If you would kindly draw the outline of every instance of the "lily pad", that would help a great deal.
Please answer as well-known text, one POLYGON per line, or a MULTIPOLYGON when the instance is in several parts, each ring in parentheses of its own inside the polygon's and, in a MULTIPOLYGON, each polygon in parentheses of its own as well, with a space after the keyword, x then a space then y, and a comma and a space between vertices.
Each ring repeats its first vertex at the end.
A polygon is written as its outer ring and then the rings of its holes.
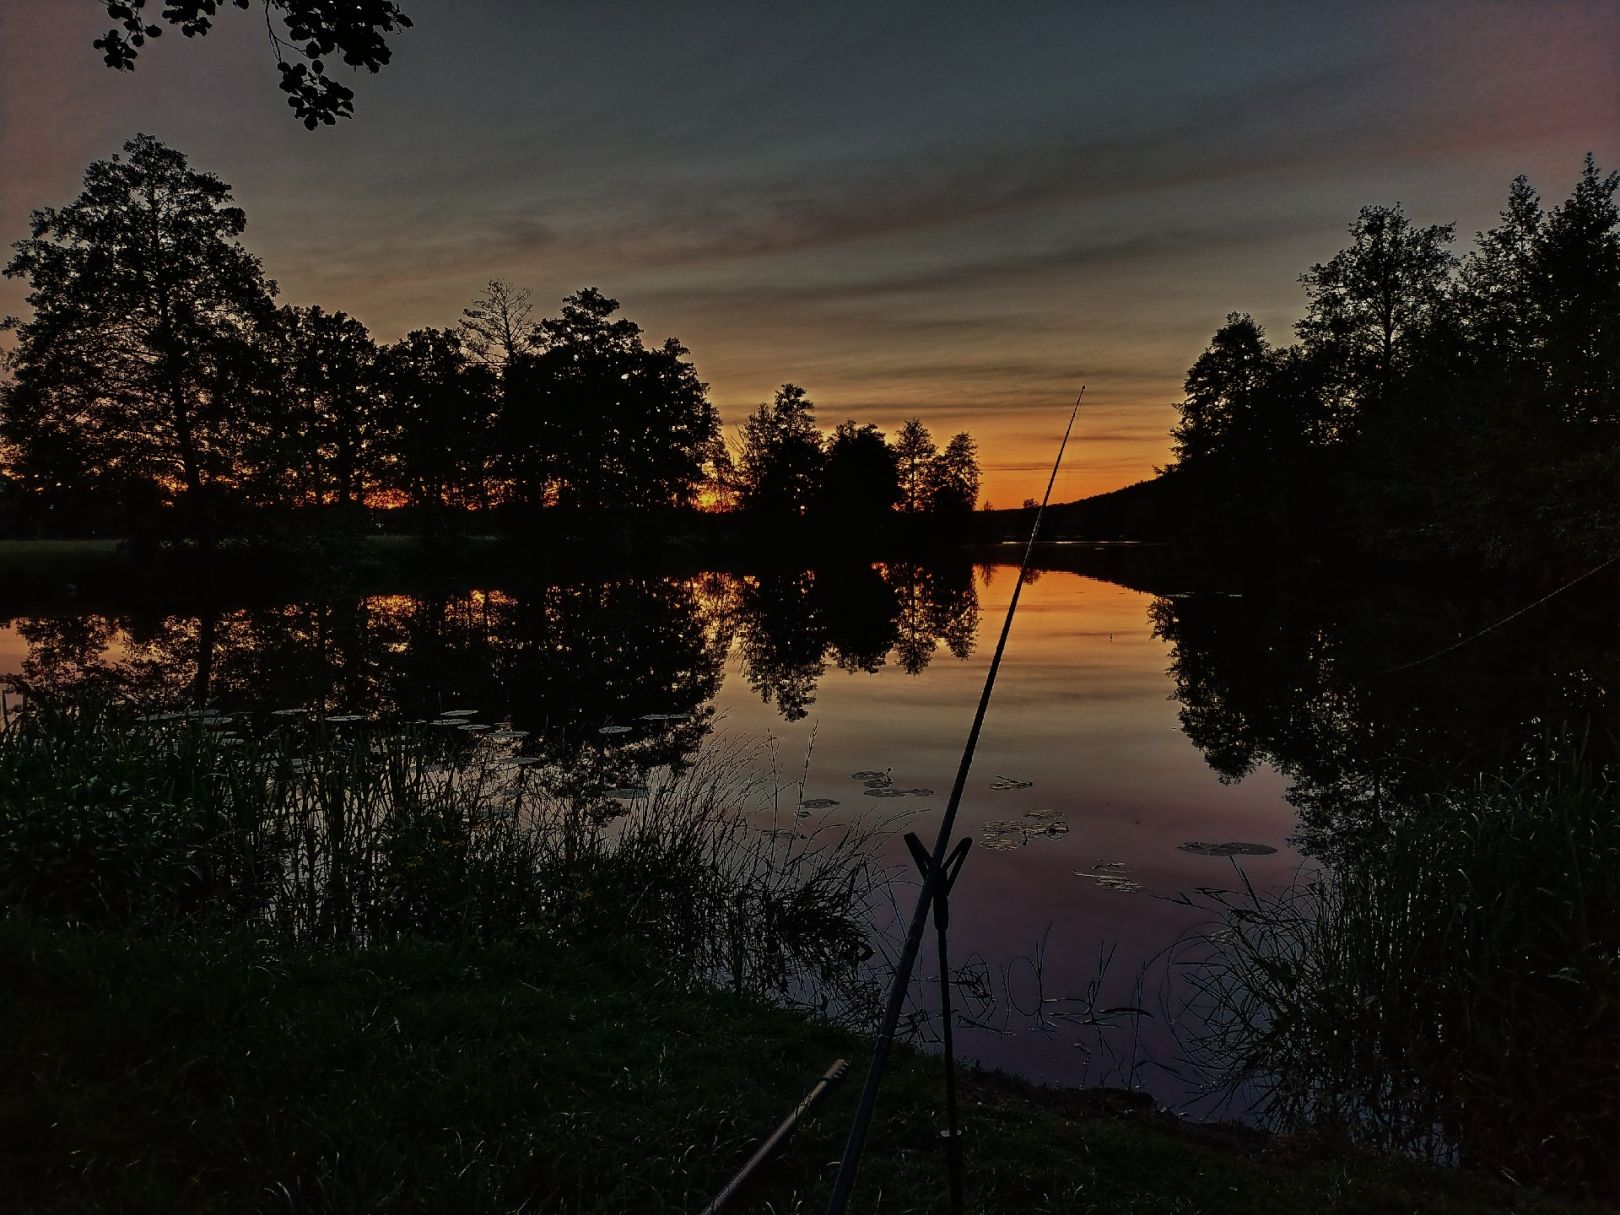
POLYGON ((364 720, 364 716, 360 714, 340 714, 336 715, 328 715, 324 720, 330 724, 347 724, 364 720))
POLYGON ((859 771, 850 775, 852 779, 864 781, 879 781, 887 783, 889 778, 887 773, 882 771, 869 771, 859 771))
POLYGON ((989 788, 994 791, 1002 791, 1026 789, 1033 786, 1033 781, 1025 781, 1003 776, 998 776, 990 783, 989 788))
POLYGON ((1140 883, 1127 878, 1110 876, 1099 878, 1095 884, 1100 888, 1122 893, 1134 893, 1143 891, 1145 887, 1140 883))
POLYGON ((800 808, 806 810, 816 810, 829 809, 837 806, 841 803, 836 799, 824 798, 807 799, 800 803, 800 808))
POLYGON ((478 710, 474 709, 457 709, 444 711, 440 715, 441 718, 470 718, 477 715, 478 710))
POLYGON ((1076 870, 1075 875, 1093 880, 1095 885, 1102 889, 1123 893, 1141 892, 1145 888, 1142 884, 1115 871, 1103 872, 1092 872, 1076 870))
POLYGON ((1027 840, 1027 834, 1023 823, 1013 820, 997 820, 980 824, 981 847, 994 851, 1007 851, 1023 847, 1027 840))
POLYGON ((615 736, 625 734, 632 731, 632 727, 621 725, 609 725, 601 727, 598 731, 599 735, 608 736, 615 736))
POLYGON ((1276 853, 1277 849, 1263 844, 1238 842, 1211 843, 1199 841, 1193 841, 1178 845, 1179 850, 1197 855, 1217 857, 1270 855, 1276 853))
POLYGON ((981 839, 981 849, 989 851, 1008 851, 1015 850, 1023 846, 1024 842, 1022 834, 1015 837, 993 836, 986 836, 981 839))

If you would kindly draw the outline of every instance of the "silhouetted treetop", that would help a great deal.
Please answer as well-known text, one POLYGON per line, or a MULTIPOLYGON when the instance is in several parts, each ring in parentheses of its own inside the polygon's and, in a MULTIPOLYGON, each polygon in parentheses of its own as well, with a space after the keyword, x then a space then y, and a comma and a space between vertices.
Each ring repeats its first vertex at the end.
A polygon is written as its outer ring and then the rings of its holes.
MULTIPOLYGON (((328 76, 329 60, 335 55, 352 68, 366 68, 374 74, 392 58, 387 36, 411 26, 411 20, 393 0, 261 0, 269 39, 281 76, 279 88, 288 95, 288 103, 309 130, 353 115, 353 91, 328 76), (277 31, 273 17, 279 17, 282 32, 277 31), (303 62, 288 62, 289 55, 298 57, 303 62)), ((165 0, 155 18, 148 0, 104 0, 108 16, 118 24, 92 44, 104 53, 105 64, 117 70, 133 70, 145 40, 161 36, 165 22, 189 38, 208 35, 220 8, 230 5, 243 10, 252 8, 252 0, 165 0)))
POLYGON ((814 405, 803 388, 790 383, 782 385, 770 404, 761 403, 743 424, 740 453, 736 462, 740 503, 745 509, 769 515, 798 517, 808 511, 817 495, 825 459, 822 437, 814 421, 814 405))
POLYGON ((534 336, 536 354, 526 373, 533 376, 527 397, 509 402, 555 424, 549 456, 554 499, 560 505, 587 510, 683 506, 692 502, 719 434, 718 416, 684 346, 672 337, 655 347, 644 344, 640 326, 617 314, 620 304, 593 287, 565 298, 561 315, 540 321, 534 336))
POLYGON ((826 448, 818 508, 825 516, 848 523, 865 522, 889 512, 900 500, 896 454, 887 444, 881 431, 871 425, 858 425, 851 419, 838 425, 826 448))
POLYGON ((914 417, 903 422, 894 442, 897 461, 901 509, 909 513, 924 511, 928 506, 928 481, 929 469, 938 451, 927 427, 918 418, 914 417))
POLYGON ((246 224, 224 181, 191 169, 184 155, 140 134, 116 157, 90 165, 80 197, 64 208, 43 208, 32 215, 30 239, 18 242, 5 274, 28 279, 32 320, 7 319, 21 339, 11 361, 13 378, 0 401, 0 425, 31 478, 47 485, 71 478, 110 484, 140 479, 179 493, 190 511, 193 537, 206 545, 213 534, 209 501, 215 487, 241 479, 252 422, 251 405, 263 376, 262 328, 272 322, 274 283, 264 277, 260 263, 237 242, 246 224))
POLYGON ((977 459, 977 445, 968 432, 960 432, 953 436, 928 467, 926 482, 928 507, 934 513, 960 515, 974 510, 978 501, 980 482, 980 471, 977 459))
POLYGON ((501 279, 492 279, 474 302, 463 310, 460 326, 467 349, 480 359, 499 367, 507 367, 518 355, 535 349, 535 330, 531 292, 525 288, 517 288, 501 279))
POLYGON ((1351 227, 1352 245, 1302 276, 1309 303, 1294 347, 1272 350, 1251 317, 1233 312, 1189 371, 1172 438, 1195 530, 1212 526, 1306 544, 1333 539, 1417 555, 1449 554, 1532 568, 1581 564, 1620 547, 1620 317, 1620 173, 1602 173, 1589 155, 1570 197, 1549 211, 1524 176, 1513 180, 1499 220, 1459 262, 1449 251, 1453 225, 1416 226, 1396 207, 1364 207, 1351 227))

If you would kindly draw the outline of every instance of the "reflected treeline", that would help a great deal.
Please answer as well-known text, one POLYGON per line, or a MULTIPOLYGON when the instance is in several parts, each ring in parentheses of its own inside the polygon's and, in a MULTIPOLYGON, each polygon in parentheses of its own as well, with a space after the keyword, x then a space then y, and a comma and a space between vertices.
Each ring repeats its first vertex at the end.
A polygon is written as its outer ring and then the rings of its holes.
POLYGON ((1620 685, 1620 644, 1602 594, 1566 598, 1498 628, 1489 628, 1523 606, 1525 592, 1510 587, 1445 589, 1389 583, 1360 586, 1276 587, 1244 597, 1208 593, 1159 599, 1150 610, 1156 634, 1172 644, 1171 670, 1184 729, 1224 783, 1239 781, 1264 764, 1285 775, 1305 849, 1331 858, 1372 830, 1383 805, 1468 782, 1479 773, 1527 761, 1547 734, 1564 730, 1590 735, 1593 747, 1620 736, 1620 706, 1608 690, 1620 685), (1484 629, 1489 632, 1446 653, 1447 647, 1484 629))
POLYGON ((979 613, 970 565, 957 568, 891 565, 743 576, 712 574, 689 578, 641 578, 495 591, 385 595, 344 601, 205 610, 189 615, 94 614, 20 619, 12 622, 29 646, 19 682, 43 690, 64 690, 90 681, 153 706, 212 706, 227 710, 309 707, 411 720, 465 707, 543 738, 550 759, 570 762, 601 743, 603 728, 662 718, 659 729, 614 736, 616 752, 646 744, 648 764, 678 760, 706 729, 727 656, 735 639, 749 683, 791 721, 805 716, 826 667, 873 672, 890 661, 911 675, 926 669, 940 645, 959 658, 971 652, 979 613))
POLYGON ((1256 1084, 1263 1112, 1284 1129, 1326 1130, 1371 1144, 1461 1161, 1541 1184, 1620 1194, 1608 1129, 1620 1108, 1620 1079, 1612 1065, 1620 1035, 1620 920, 1616 916, 1620 823, 1615 744, 1620 738, 1620 643, 1605 595, 1568 596, 1495 628, 1524 603, 1515 591, 1383 586, 1280 588, 1242 598, 1211 594, 1159 599, 1152 609, 1157 632, 1173 644, 1172 670, 1184 728, 1223 781, 1237 781, 1267 763, 1287 777, 1303 846, 1325 862, 1305 886, 1279 894, 1210 892, 1222 925, 1194 988, 1195 1058, 1222 1085, 1256 1084))
POLYGON ((736 629, 746 678, 766 703, 774 703, 786 721, 803 719, 814 701, 817 685, 829 663, 842 671, 874 672, 891 661, 910 676, 927 669, 941 645, 958 660, 971 654, 978 629, 979 605, 971 564, 963 564, 934 567, 911 563, 775 573, 738 580, 734 597, 736 629))

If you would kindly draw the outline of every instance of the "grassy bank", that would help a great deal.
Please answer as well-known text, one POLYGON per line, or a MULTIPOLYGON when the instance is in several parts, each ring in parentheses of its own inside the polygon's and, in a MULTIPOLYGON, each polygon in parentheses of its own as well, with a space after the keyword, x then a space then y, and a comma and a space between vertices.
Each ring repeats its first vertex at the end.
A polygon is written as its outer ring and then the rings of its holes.
MULTIPOLYGON (((617 728, 589 773, 548 770, 519 732, 480 729, 463 716, 415 727, 292 712, 237 717, 111 704, 91 694, 73 703, 34 702, 0 729, 0 959, 10 998, 0 1002, 0 1193, 21 1211, 697 1211, 835 1056, 862 1062, 869 1046, 849 1029, 783 1004, 825 1004, 858 1025, 872 974, 860 964, 874 876, 858 835, 768 829, 778 789, 751 784, 736 756, 700 749, 677 768, 624 768, 672 722, 617 728)), ((1046 1091, 983 1074, 965 1081, 971 1209, 978 1211, 1545 1211, 1574 1208, 1466 1174, 1299 1141, 1219 1134, 1152 1113, 1136 1099, 1046 1091)), ((885 1089, 855 1210, 889 1212, 941 1209, 938 1066, 902 1055, 885 1089)), ((819 1210, 858 1084, 841 1086, 741 1210, 819 1210)))
MULTIPOLYGON (((862 1061, 868 1046, 845 1031, 749 998, 695 986, 644 953, 601 940, 526 944, 404 941, 366 951, 290 951, 241 941, 157 939, 52 928, 15 916, 0 926, 0 964, 14 993, 0 1013, 0 1185, 24 1211, 698 1211, 834 1057, 862 1061)), ((1575 1209, 1462 1174, 1276 1140, 1223 1141, 1172 1120, 986 1075, 970 1075, 964 1087, 970 1210, 987 1212, 1544 1211, 1575 1209)), ((854 1209, 873 1213, 943 1210, 938 1065, 905 1054, 886 1085, 854 1209)), ((840 1086, 736 1209, 819 1212, 858 1082, 853 1075, 840 1086)))
POLYGON ((1620 1167, 1611 1148, 1620 1102, 1620 781, 1607 765, 1565 742, 1512 779, 1497 776, 1407 805, 1376 804, 1354 846, 1320 880, 1302 889, 1244 900, 1232 906, 1224 943, 1203 975, 1209 1070, 1230 1080, 1257 1082, 1276 1125, 1348 1135, 1372 1146, 1460 1161, 1535 1184, 1620 1197, 1620 1167))

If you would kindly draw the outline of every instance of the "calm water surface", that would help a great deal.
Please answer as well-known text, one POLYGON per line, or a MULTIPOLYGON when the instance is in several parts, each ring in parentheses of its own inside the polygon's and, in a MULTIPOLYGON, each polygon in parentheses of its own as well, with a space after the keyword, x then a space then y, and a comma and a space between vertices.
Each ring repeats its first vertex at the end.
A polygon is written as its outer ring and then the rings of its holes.
MULTIPOLYGON (((958 825, 977 840, 953 899, 953 963, 968 1027, 957 1038, 964 1055, 1048 1082, 1137 1084, 1167 1104, 1205 1115, 1243 1110, 1207 1097, 1187 1061, 1186 963, 1205 955, 1222 891, 1279 891, 1310 877, 1354 822, 1358 796, 1402 771, 1490 762, 1555 714, 1614 709, 1605 689, 1620 685, 1612 618, 1602 601, 1564 604, 1529 632, 1496 634, 1445 667, 1391 676, 1389 666, 1440 647, 1514 604, 1513 595, 1438 597, 1429 589, 1233 588, 1109 564, 1110 580, 1071 568, 1047 569, 1025 589, 958 825), (1066 834, 1032 834, 1021 847, 985 847, 1009 819, 1039 825, 1030 810, 1062 820, 1066 834), (1189 842, 1256 844, 1258 854, 1232 858, 1185 851, 1189 842), (1080 1011, 1091 1006, 1141 1009, 1088 1027, 1080 1011), (999 777, 1028 787, 992 789, 999 777)), ((61 686, 98 670, 147 700, 268 708, 308 705, 408 719, 462 706, 535 732, 558 760, 601 754, 603 725, 633 724, 610 744, 643 765, 679 754, 706 731, 761 743, 758 762, 784 785, 782 826, 809 829, 790 813, 799 800, 834 800, 833 819, 892 820, 932 841, 1017 572, 1011 565, 955 563, 589 582, 514 590, 471 589, 179 611, 105 606, 0 619, 0 673, 61 686), (886 772, 894 787, 932 793, 874 799, 855 772, 886 772), (676 726, 638 725, 649 714, 682 715, 676 726)), ((896 832, 883 843, 884 859, 903 875, 910 863, 896 832)), ((932 1001, 934 967, 925 962, 922 1007, 932 1001)))

